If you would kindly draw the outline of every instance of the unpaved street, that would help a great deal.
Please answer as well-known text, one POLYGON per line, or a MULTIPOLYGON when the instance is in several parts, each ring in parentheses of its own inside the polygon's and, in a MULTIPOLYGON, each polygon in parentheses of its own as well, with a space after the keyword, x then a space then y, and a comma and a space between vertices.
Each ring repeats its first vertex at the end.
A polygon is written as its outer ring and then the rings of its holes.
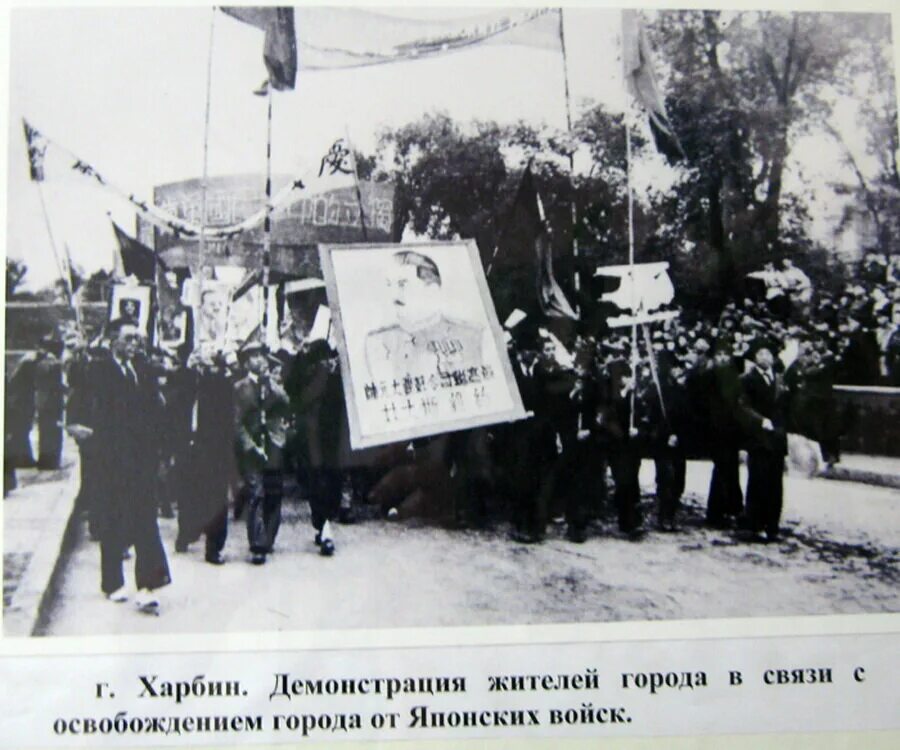
MULTIPOLYGON (((160 520, 175 582, 161 591, 163 607, 159 618, 139 614, 130 603, 114 605, 99 593, 99 547, 83 536, 70 561, 50 622, 50 635, 90 635, 108 633, 209 632, 584 622, 900 611, 898 556, 900 545, 900 491, 847 482, 787 477, 783 540, 773 545, 739 543, 730 533, 705 529, 701 522, 709 465, 690 463, 681 532, 665 534, 653 530, 639 543, 618 537, 609 518, 592 523, 590 539, 581 546, 565 541, 562 526, 551 526, 545 543, 526 547, 509 540, 505 524, 489 531, 455 531, 375 519, 337 528, 337 554, 328 560, 317 555, 305 503, 287 501, 276 552, 262 568, 248 564, 244 526, 233 523, 226 548, 227 564, 218 568, 204 563, 201 543, 195 543, 186 554, 174 554, 175 521, 160 520)), ((652 466, 645 462, 641 481, 648 493, 652 488, 652 466)))

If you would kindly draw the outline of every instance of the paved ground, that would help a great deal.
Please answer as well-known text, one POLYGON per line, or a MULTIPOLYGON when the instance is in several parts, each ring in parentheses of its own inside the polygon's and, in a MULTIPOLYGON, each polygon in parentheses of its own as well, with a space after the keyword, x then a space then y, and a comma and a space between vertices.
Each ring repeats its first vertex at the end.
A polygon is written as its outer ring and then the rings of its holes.
MULTIPOLYGON (((277 550, 263 568, 248 564, 244 526, 231 526, 224 567, 205 564, 200 543, 181 555, 174 554, 175 521, 159 521, 173 572, 173 584, 164 590, 161 617, 142 616, 131 604, 109 604, 99 593, 99 548, 82 533, 64 569, 49 615, 48 635, 161 632, 211 632, 571 622, 900 611, 900 490, 848 482, 787 476, 783 540, 770 546, 738 543, 731 534, 702 528, 700 497, 705 497, 710 465, 690 463, 681 533, 651 533, 637 544, 618 537, 607 518, 593 523, 588 543, 576 546, 562 539, 563 527, 555 525, 542 545, 525 546, 509 541, 504 525, 489 531, 455 531, 377 520, 337 527, 337 555, 327 560, 316 554, 305 503, 287 503, 277 550)), ((645 462, 641 483, 652 488, 652 466, 645 462)))

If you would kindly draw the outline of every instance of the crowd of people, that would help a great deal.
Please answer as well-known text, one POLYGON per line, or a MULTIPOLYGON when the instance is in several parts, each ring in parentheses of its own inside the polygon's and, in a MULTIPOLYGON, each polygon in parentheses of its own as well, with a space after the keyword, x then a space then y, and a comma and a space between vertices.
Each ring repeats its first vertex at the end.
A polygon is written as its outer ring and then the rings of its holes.
POLYGON ((776 306, 768 298, 727 305, 715 319, 681 313, 667 322, 561 335, 526 317, 508 330, 509 356, 529 419, 362 451, 351 451, 337 352, 324 340, 304 341, 295 353, 272 352, 253 339, 231 355, 199 347, 184 362, 170 352, 148 349, 141 331, 129 319, 112 320, 91 347, 71 331, 64 341, 51 336, 10 380, 31 383, 29 407, 7 400, 6 489, 11 489, 15 466, 59 467, 62 425, 79 444, 82 479, 77 503, 101 549, 101 590, 114 603, 128 599, 122 561, 134 552, 136 602, 144 612, 159 611, 158 589, 170 582, 168 560, 158 527, 158 515, 177 515, 176 554, 202 540, 205 561, 220 566, 232 516, 245 525, 249 562, 263 566, 276 544, 284 497, 299 494, 309 502, 313 541, 323 557, 336 553, 335 522, 347 522, 363 504, 388 518, 421 515, 456 524, 481 525, 499 519, 510 522, 514 541, 540 543, 552 518, 564 517, 567 539, 578 544, 588 539, 590 520, 608 504, 622 536, 637 541, 647 532, 638 474, 643 459, 653 460, 656 472, 656 524, 661 531, 676 530, 688 457, 712 459, 705 523, 752 542, 778 539, 788 434, 798 434, 818 443, 825 463, 838 462, 847 416, 838 409, 833 384, 900 385, 900 289, 889 280, 848 284, 841 294, 805 293, 776 306), (30 458, 28 414, 10 422, 11 404, 24 412, 38 404, 40 460, 30 458), (740 452, 746 451, 748 483, 740 487, 740 452))

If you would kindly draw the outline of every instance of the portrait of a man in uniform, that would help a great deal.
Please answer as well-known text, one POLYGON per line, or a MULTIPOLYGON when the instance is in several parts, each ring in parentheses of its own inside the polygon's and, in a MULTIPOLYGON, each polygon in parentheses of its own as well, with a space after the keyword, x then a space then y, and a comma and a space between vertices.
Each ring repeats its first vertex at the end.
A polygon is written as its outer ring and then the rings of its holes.
POLYGON ((423 253, 408 250, 394 253, 385 279, 387 298, 395 319, 393 324, 370 331, 365 338, 365 355, 370 379, 377 382, 410 376, 450 375, 453 371, 482 366, 483 327, 474 323, 449 317, 444 312, 442 280, 438 266, 432 258, 423 253))

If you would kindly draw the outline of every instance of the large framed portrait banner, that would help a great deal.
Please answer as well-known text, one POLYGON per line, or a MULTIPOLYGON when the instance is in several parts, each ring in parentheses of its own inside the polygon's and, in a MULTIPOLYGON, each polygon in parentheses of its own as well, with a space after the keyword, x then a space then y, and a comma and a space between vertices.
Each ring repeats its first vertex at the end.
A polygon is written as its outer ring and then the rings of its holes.
POLYGON ((352 447, 356 449, 526 418, 475 242, 469 241, 412 244, 320 245, 320 256, 337 339, 352 447))

